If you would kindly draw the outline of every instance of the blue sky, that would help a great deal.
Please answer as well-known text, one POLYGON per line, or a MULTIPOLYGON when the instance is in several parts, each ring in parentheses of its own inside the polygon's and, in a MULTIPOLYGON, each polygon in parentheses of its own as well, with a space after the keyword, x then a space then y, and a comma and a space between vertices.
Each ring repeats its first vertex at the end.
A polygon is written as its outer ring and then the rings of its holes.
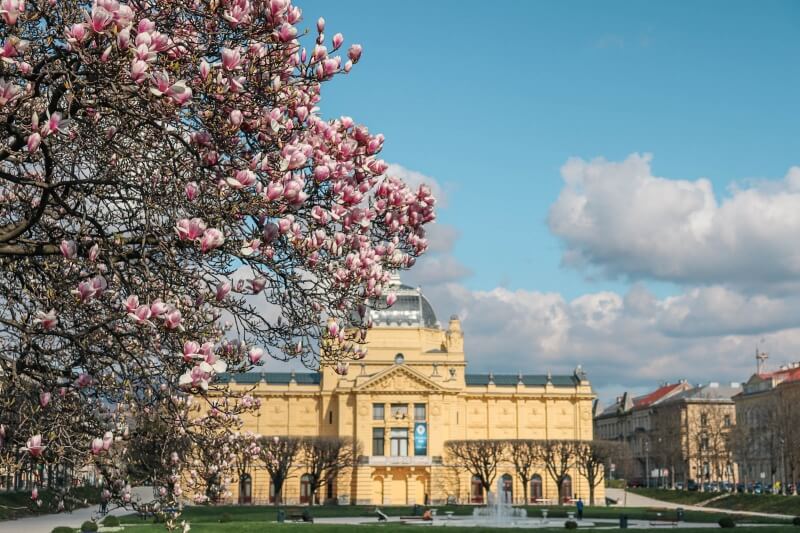
MULTIPOLYGON (((794 270, 762 272, 748 266, 743 243, 751 242, 767 263, 795 252, 796 245, 785 239, 764 243, 761 224, 747 225, 732 237, 726 229, 752 214, 748 197, 767 213, 784 213, 786 196, 763 196, 742 180, 767 178, 779 186, 793 165, 800 165, 800 138, 796 126, 800 111, 800 5, 796 2, 523 2, 417 1, 401 2, 297 0, 309 29, 320 14, 327 19, 327 37, 342 31, 346 44, 362 43, 365 55, 350 75, 325 85, 321 107, 323 116, 349 115, 387 137, 383 158, 434 179, 445 190, 446 204, 439 212, 439 223, 458 232, 450 258, 472 274, 458 276, 439 300, 439 314, 479 312, 489 298, 507 300, 545 311, 530 328, 559 323, 558 309, 568 308, 567 341, 544 342, 558 328, 530 333, 530 347, 519 366, 568 365, 585 360, 607 387, 646 385, 660 376, 670 380, 695 372, 697 380, 720 376, 745 380, 754 338, 767 336, 779 358, 796 360, 800 333, 782 321, 766 324, 711 320, 740 304, 752 310, 755 295, 778 299, 768 311, 778 316, 795 304, 783 297, 794 270), (681 250, 683 219, 646 217, 663 207, 657 199, 627 220, 593 219, 595 235, 572 235, 568 229, 555 231, 547 219, 565 188, 561 169, 570 158, 626 163, 621 168, 585 171, 609 172, 605 184, 640 167, 630 154, 653 154, 643 171, 652 185, 661 175, 677 188, 703 197, 703 177, 710 179, 710 197, 721 205, 730 199, 728 215, 707 206, 687 214, 687 219, 714 220, 711 231, 702 230, 701 246, 681 250), (645 346, 658 345, 640 359, 651 368, 619 384, 584 347, 598 339, 579 336, 585 328, 600 332, 598 317, 613 312, 613 320, 635 308, 637 315, 623 326, 609 326, 604 333, 610 351, 639 354, 645 346), (675 241, 677 264, 663 270, 642 256, 640 241, 663 224, 675 224, 675 231, 659 238, 664 247, 675 241), (725 240, 720 263, 692 263, 692 256, 725 240), (721 345, 718 362, 701 372, 690 361, 721 345), (566 265, 562 253, 570 246, 591 265, 589 269, 566 265), (635 230, 608 249, 603 248, 604 230, 620 235, 625 223, 635 230), (649 319, 663 325, 630 341, 625 337, 649 319), (630 294, 651 298, 654 311, 646 311, 630 294), (680 326, 686 321, 710 324, 706 332, 680 326), (737 261, 743 266, 714 279, 714 273, 737 261), (737 196, 728 188, 735 184, 753 194, 737 196), (586 298, 599 308, 583 313, 586 298), (555 305, 541 295, 559 295, 555 305)), ((476 367, 487 366, 493 341, 476 332, 476 367)), ((676 213, 686 200, 664 201, 676 213)), ((599 198, 586 194, 588 205, 598 206, 599 198)), ((601 205, 624 213, 628 205, 601 205)), ((669 248, 658 252, 669 262, 669 248)))
POLYGON ((307 1, 301 4, 308 24, 324 13, 329 33, 343 31, 347 42, 361 42, 365 48, 364 58, 349 77, 327 85, 322 107, 325 114, 347 113, 388 137, 384 158, 435 178, 448 189, 448 207, 440 212, 440 220, 457 226, 462 235, 454 252, 475 274, 464 282, 476 289, 497 285, 561 291, 572 296, 608 283, 587 283, 580 274, 560 268, 560 247, 544 220, 561 187, 559 168, 570 157, 621 159, 633 152, 653 152, 656 174, 685 179, 709 177, 721 192, 729 181, 750 177, 781 177, 800 155, 800 140, 796 126, 800 111, 800 5, 795 2, 476 2, 454 1, 416 2, 349 1, 335 3, 307 1))

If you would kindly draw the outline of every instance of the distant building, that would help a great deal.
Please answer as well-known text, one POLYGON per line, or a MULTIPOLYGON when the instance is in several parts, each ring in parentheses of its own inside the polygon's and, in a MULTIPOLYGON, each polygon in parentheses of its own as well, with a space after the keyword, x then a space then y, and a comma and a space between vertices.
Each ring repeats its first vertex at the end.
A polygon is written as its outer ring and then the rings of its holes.
POLYGON ((757 351, 758 369, 744 385, 742 392, 735 397, 737 430, 734 444, 740 479, 749 486, 760 483, 762 488, 773 487, 777 490, 788 488, 794 491, 800 476, 800 451, 797 446, 800 441, 800 363, 794 363, 772 371, 765 371, 764 366, 767 355, 757 351))
POLYGON ((654 406, 651 415, 651 429, 649 435, 650 460, 664 482, 670 485, 681 482, 685 487, 691 479, 698 483, 737 483, 738 475, 733 452, 732 442, 736 413, 733 397, 743 390, 739 383, 721 384, 713 382, 706 385, 697 386, 674 395, 654 406))
POLYGON ((615 459, 613 476, 643 483, 646 479, 650 461, 650 442, 649 438, 652 426, 651 418, 654 407, 674 396, 691 388, 687 382, 681 381, 676 383, 663 383, 656 389, 644 395, 632 397, 626 392, 616 399, 615 403, 594 416, 594 430, 595 438, 626 443, 628 453, 615 459))

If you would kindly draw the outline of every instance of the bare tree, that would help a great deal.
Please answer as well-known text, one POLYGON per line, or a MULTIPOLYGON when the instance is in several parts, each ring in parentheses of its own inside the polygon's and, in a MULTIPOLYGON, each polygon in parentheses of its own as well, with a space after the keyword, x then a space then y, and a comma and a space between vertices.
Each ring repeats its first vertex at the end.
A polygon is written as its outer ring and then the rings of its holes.
POLYGON ((445 446, 446 452, 454 462, 460 463, 466 470, 479 479, 484 491, 488 495, 497 473, 498 464, 504 459, 506 450, 506 441, 485 439, 477 440, 460 440, 446 441, 445 446))
POLYGON ((563 505, 564 501, 563 487, 564 481, 568 476, 570 469, 574 466, 576 458, 576 441, 570 440, 545 440, 542 445, 542 459, 548 473, 556 484, 558 489, 559 505, 563 505))
POLYGON ((320 489, 335 481, 340 474, 353 467, 360 452, 360 447, 354 439, 343 437, 309 437, 301 440, 301 464, 304 470, 303 474, 308 476, 309 482, 309 506, 314 504, 316 495, 320 489))
POLYGON ((283 499, 283 486, 294 464, 303 443, 300 438, 288 436, 290 437, 264 437, 259 441, 260 447, 259 459, 264 463, 266 469, 270 476, 275 492, 274 503, 276 506, 281 504, 283 499))
POLYGON ((508 457, 513 464, 516 472, 523 486, 523 491, 524 503, 528 504, 528 493, 530 481, 534 475, 536 465, 541 462, 542 454, 542 446, 540 441, 527 439, 515 439, 506 441, 506 446, 508 457))
POLYGON ((589 488, 589 505, 595 505, 595 489, 604 481, 606 464, 613 455, 617 444, 607 441, 595 440, 593 441, 578 442, 574 444, 575 458, 575 465, 579 473, 586 478, 589 488))

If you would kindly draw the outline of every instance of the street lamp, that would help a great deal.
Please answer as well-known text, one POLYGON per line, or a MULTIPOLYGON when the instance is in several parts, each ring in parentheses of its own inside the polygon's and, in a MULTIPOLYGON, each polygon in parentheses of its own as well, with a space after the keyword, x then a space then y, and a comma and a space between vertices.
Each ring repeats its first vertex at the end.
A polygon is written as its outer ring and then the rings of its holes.
POLYGON ((645 449, 646 469, 646 486, 649 490, 650 487, 649 478, 650 478, 649 459, 649 440, 645 438, 644 445, 645 449))

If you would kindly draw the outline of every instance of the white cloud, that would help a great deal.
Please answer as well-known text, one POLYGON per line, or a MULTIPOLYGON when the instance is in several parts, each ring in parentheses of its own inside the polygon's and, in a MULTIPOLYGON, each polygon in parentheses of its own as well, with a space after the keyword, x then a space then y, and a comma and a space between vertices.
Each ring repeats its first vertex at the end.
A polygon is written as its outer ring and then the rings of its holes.
POLYGON ((732 188, 718 204, 711 182, 706 179, 692 181, 667 179, 651 175, 651 155, 633 154, 623 161, 570 159, 561 169, 564 187, 549 214, 549 227, 565 244, 564 262, 569 265, 598 270, 609 276, 636 279, 656 279, 688 284, 727 284, 755 289, 770 285, 784 287, 800 278, 800 241, 796 237, 800 232, 800 169, 792 168, 781 182, 756 182, 745 188, 732 188))
POLYGON ((755 369, 754 348, 764 337, 775 364, 795 360, 800 352, 800 329, 781 317, 780 308, 793 317, 800 311, 800 301, 787 302, 744 296, 716 287, 693 290, 681 296, 658 299, 641 286, 634 286, 624 295, 608 292, 589 293, 568 302, 561 294, 496 288, 488 291, 472 291, 456 283, 430 286, 423 292, 431 301, 440 320, 454 313, 462 318, 467 358, 471 372, 489 371, 515 373, 568 373, 581 363, 604 400, 629 387, 646 389, 666 380, 688 379, 693 382, 746 380, 755 369), (714 306, 721 306, 726 312, 717 312, 714 306), (624 388, 613 388, 623 381, 624 388))

